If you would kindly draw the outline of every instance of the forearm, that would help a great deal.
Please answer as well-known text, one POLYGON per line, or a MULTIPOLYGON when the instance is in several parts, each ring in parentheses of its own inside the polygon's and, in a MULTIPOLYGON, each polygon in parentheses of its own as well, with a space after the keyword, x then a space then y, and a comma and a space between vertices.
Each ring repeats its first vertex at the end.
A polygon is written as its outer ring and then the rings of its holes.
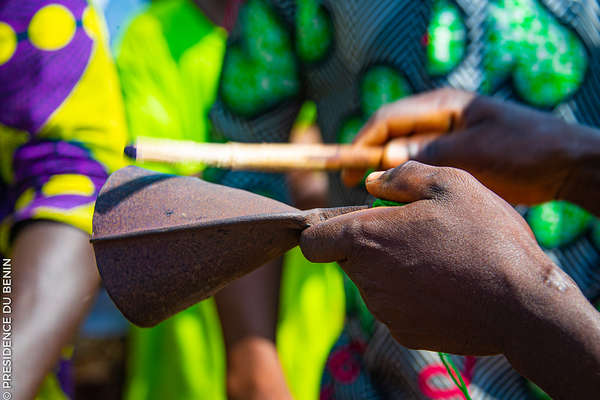
POLYGON ((574 129, 574 134, 568 136, 571 142, 568 146, 572 161, 572 166, 569 172, 568 178, 558 194, 559 199, 570 201, 597 215, 600 215, 600 130, 578 125, 569 125, 570 129, 574 129))
POLYGON ((267 263, 255 271, 233 282, 219 292, 215 297, 221 321, 226 346, 230 348, 238 341, 250 336, 260 337, 274 342, 278 312, 279 285, 280 281, 282 260, 278 259, 267 263))
POLYGON ((505 354, 515 369, 541 387, 554 399, 595 398, 600 391, 600 315, 578 290, 568 288, 566 293, 557 292, 549 307, 546 302, 537 302, 535 312, 531 313, 525 326, 518 326, 519 332, 515 334, 521 339, 505 350, 505 354))
POLYGON ((227 361, 228 365, 226 386, 228 398, 232 400, 258 400, 267 398, 274 399, 292 399, 286 383, 282 367, 274 343, 266 339, 258 337, 248 337, 239 341, 228 350, 227 361))
POLYGON ((282 260, 278 259, 270 262, 248 275, 232 283, 218 293, 215 297, 221 321, 227 354, 227 396, 233 399, 288 398, 289 395, 276 349, 275 340, 278 312, 279 285, 280 281, 282 260))
POLYGON ((50 222, 36 222, 23 229, 17 236, 13 254, 14 288, 13 292, 14 352, 15 399, 29 399, 34 398, 38 388, 59 357, 61 349, 71 340, 93 300, 100 281, 97 271, 88 235, 71 226, 50 222))

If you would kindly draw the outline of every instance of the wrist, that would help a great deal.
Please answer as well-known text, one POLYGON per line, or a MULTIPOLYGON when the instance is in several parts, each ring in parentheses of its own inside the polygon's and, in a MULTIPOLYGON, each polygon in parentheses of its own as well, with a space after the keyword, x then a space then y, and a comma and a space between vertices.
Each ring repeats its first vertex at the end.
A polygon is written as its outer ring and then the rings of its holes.
POLYGON ((559 290, 550 286, 540 294, 529 298, 521 314, 521 323, 517 323, 510 341, 505 344, 504 353, 515 369, 538 385, 554 399, 591 398, 600 391, 600 315, 573 283, 559 290))

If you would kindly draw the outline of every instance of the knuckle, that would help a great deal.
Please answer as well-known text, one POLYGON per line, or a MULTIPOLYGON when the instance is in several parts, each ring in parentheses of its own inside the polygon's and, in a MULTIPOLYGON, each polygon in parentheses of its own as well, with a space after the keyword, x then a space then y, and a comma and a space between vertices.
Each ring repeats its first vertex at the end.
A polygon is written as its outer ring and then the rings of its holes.
POLYGON ((441 95, 445 97, 450 97, 456 95, 456 94, 458 91, 459 90, 449 87, 444 87, 437 90, 437 92, 441 95))
POLYGON ((360 240, 361 236, 361 232, 363 231, 363 226, 360 218, 355 218, 348 224, 343 225, 341 229, 340 236, 342 246, 343 245, 349 245, 356 242, 356 241, 360 240))
POLYGON ((449 198, 454 196, 459 193, 470 192, 473 187, 477 182, 475 178, 466 171, 460 169, 449 167, 440 168, 439 176, 430 188, 432 195, 433 195, 439 198, 449 198))
POLYGON ((409 160, 399 167, 399 168, 403 168, 409 170, 420 168, 423 165, 417 161, 413 160, 409 160))
POLYGON ((471 174, 464 170, 456 168, 451 168, 454 179, 457 184, 462 185, 466 185, 474 183, 476 181, 475 179, 471 174))
POLYGON ((461 91, 450 87, 443 87, 435 91, 436 96, 439 102, 439 105, 452 104, 461 93, 461 91))
POLYGON ((501 100, 479 95, 470 101, 464 112, 464 119, 469 126, 475 125, 483 121, 493 121, 498 119, 502 116, 498 113, 501 104, 505 104, 501 100))
POLYGON ((452 192, 453 184, 453 168, 443 167, 432 167, 432 171, 428 175, 426 179, 427 183, 427 191, 430 197, 435 198, 441 198, 446 197, 452 192))
POLYGON ((393 103, 389 104, 387 104, 382 106, 378 109, 375 112, 369 120, 370 121, 375 122, 387 119, 391 113, 390 110, 392 104, 395 104, 393 103))
POLYGON ((406 185, 406 178, 415 175, 424 165, 416 161, 410 160, 397 167, 396 167, 385 172, 382 177, 384 184, 391 186, 398 189, 403 189, 406 185))
POLYGON ((364 253, 368 250, 366 244, 366 238, 370 237, 371 233, 368 227, 369 223, 368 219, 364 220, 361 218, 355 218, 349 223, 344 225, 341 229, 338 245, 345 255, 347 259, 356 261, 364 258, 364 253))
POLYGON ((430 198, 442 198, 447 197, 450 191, 448 185, 445 184, 445 182, 433 182, 435 183, 430 183, 428 186, 428 193, 430 198))
POLYGON ((320 241, 318 240, 318 236, 314 227, 310 227, 302 232, 299 243, 302 250, 305 256, 310 259, 313 258, 314 254, 318 254, 320 241))
POLYGON ((413 160, 409 160, 401 165, 389 171, 390 174, 388 179, 392 180, 400 177, 404 175, 410 176, 411 175, 419 172, 425 165, 421 163, 413 160))

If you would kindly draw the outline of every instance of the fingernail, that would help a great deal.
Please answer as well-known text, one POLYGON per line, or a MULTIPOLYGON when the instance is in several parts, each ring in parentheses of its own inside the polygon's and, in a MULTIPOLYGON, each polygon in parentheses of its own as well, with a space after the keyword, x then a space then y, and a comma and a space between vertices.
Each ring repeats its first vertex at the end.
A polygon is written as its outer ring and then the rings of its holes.
POLYGON ((369 183, 374 181, 380 178, 385 172, 386 171, 377 171, 368 175, 365 181, 365 183, 369 183))

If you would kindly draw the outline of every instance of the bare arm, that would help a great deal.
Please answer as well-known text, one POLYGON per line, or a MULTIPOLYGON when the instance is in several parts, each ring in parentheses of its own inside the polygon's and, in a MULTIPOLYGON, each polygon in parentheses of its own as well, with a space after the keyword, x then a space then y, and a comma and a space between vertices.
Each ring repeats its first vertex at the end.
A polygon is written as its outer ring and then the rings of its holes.
POLYGON ((278 303, 282 260, 278 259, 268 263, 246 276, 232 283, 218 293, 215 297, 223 330, 223 334, 227 351, 227 392, 230 399, 261 399, 265 398, 282 399, 291 398, 276 350, 275 337, 278 315, 278 303))
POLYGON ((88 234, 68 225, 54 222, 39 221, 31 223, 19 232, 14 245, 12 270, 14 274, 13 284, 14 360, 15 391, 12 396, 16 399, 33 399, 38 389, 46 375, 58 361, 62 347, 68 345, 72 339, 93 300, 100 281, 88 234))

